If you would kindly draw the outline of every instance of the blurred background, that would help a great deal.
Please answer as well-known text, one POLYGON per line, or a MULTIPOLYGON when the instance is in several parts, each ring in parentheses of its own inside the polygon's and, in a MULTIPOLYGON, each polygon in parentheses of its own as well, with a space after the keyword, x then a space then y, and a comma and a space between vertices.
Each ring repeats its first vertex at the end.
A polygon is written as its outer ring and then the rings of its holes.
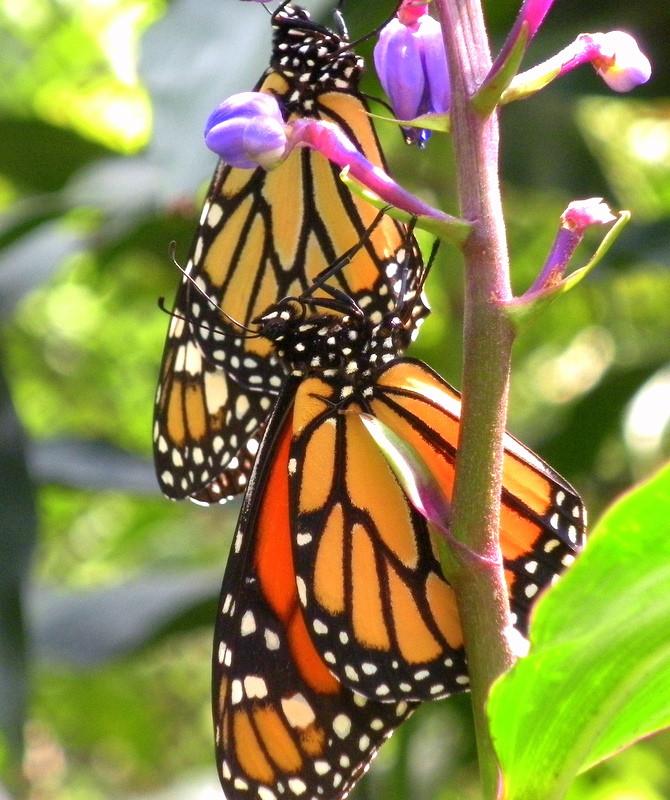
MULTIPOLYGON (((221 797, 213 761, 209 704, 210 650, 216 599, 239 503, 208 509, 161 498, 149 458, 153 396, 168 318, 156 305, 161 295, 171 302, 179 277, 167 251, 175 240, 177 260, 183 264, 215 159, 202 142, 202 127, 212 107, 230 93, 253 87, 269 56, 269 18, 261 5, 220 0, 4 0, 0 1, 0 739, 1 797, 40 800, 208 800, 221 797)), ((603 195, 614 208, 630 208, 633 220, 595 274, 537 318, 516 343, 509 428, 566 476, 584 495, 592 522, 619 493, 654 470, 670 453, 670 125, 668 74, 670 7, 650 0, 559 0, 530 50, 525 67, 551 55, 583 31, 624 29, 635 35, 655 67, 651 82, 629 95, 613 95, 588 68, 581 68, 540 95, 503 110, 502 173, 515 287, 520 292, 532 282, 551 243, 559 215, 571 199, 603 195)), ((479 796, 467 696, 427 705, 396 733, 354 795, 358 799, 463 800, 479 796)), ((570 798, 652 800, 670 797, 670 737, 661 734, 581 777, 570 798)), ((427 289, 434 311, 413 351, 459 386, 462 269, 457 255, 443 246, 427 289)), ((395 175, 434 204, 456 213, 448 137, 435 135, 424 153, 405 147, 395 126, 385 123, 378 128, 395 175)), ((393 2, 351 3, 343 5, 352 38, 370 32, 391 13, 393 2)), ((485 3, 492 37, 499 47, 518 10, 518 0, 485 3)), ((325 21, 331 3, 305 3, 325 21)), ((380 95, 373 74, 366 75, 364 90, 380 95)), ((595 238, 581 249, 582 264, 598 244, 595 238)))

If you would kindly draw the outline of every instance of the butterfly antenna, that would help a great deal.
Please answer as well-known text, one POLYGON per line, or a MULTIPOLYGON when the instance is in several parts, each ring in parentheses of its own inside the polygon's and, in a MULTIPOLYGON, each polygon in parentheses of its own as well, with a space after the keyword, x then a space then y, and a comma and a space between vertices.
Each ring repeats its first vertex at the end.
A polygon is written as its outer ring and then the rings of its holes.
POLYGON ((333 296, 337 296, 338 290, 328 286, 324 285, 329 279, 338 273, 349 264, 355 255, 364 247, 388 210, 389 206, 385 206, 377 214, 374 219, 357 242, 344 253, 332 264, 316 276, 310 287, 306 289, 302 296, 305 299, 314 293, 317 289, 322 288, 333 296))
MULTIPOLYGON (((174 265, 179 271, 184 279, 194 288, 216 314, 244 333, 245 338, 257 338, 261 335, 257 331, 246 326, 222 310, 218 304, 207 294, 186 269, 179 264, 176 258, 176 242, 172 241, 169 246, 169 255, 174 265)), ((173 310, 171 311, 166 309, 164 303, 164 298, 159 298, 159 307, 163 310, 167 310, 169 314, 185 321, 192 327, 194 326, 194 320, 181 316, 173 310)), ((233 333, 220 328, 213 328, 201 322, 196 325, 206 330, 212 331, 224 336, 233 335, 239 335, 237 332, 233 333)))
MULTIPOLYGON (((397 13, 400 3, 398 3, 395 11, 379 25, 371 31, 348 43, 348 47, 352 49, 367 41, 380 33, 382 29, 394 19, 397 13)), ((341 16, 341 8, 344 4, 343 0, 337 4, 335 13, 341 16)))

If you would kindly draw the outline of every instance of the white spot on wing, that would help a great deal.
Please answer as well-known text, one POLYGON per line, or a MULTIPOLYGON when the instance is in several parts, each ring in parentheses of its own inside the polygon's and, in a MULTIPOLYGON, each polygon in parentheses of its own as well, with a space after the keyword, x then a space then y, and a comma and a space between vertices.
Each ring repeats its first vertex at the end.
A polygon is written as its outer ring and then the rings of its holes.
POLYGON ((303 578, 299 576, 296 576, 296 585, 300 601, 303 606, 307 606, 307 592, 306 585, 303 578))
POLYGON ((291 727, 305 729, 315 721, 315 715, 312 708, 304 696, 300 693, 297 693, 288 698, 282 698, 281 703, 283 712, 287 720, 291 727))
POLYGON ((266 697, 268 693, 267 684, 260 676, 249 675, 244 678, 244 689, 247 697, 262 699, 266 697))
POLYGON ((335 733, 342 740, 346 739, 350 734, 352 725, 350 718, 344 714, 339 714, 334 718, 332 726, 335 733))

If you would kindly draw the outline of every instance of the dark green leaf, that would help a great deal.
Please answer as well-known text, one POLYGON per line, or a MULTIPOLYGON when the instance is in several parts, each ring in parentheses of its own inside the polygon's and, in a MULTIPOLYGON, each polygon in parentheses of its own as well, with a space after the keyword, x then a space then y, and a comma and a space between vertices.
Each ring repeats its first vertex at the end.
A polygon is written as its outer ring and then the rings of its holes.
POLYGON ((28 192, 51 192, 62 188, 73 171, 107 154, 106 149, 70 131, 37 119, 0 118, 0 141, 11 142, 13 146, 0 148, 0 173, 28 192))
POLYGON ((2 510, 0 532, 0 652, 0 728, 7 742, 18 752, 21 743, 27 691, 26 655, 23 604, 23 597, 36 535, 36 517, 33 490, 26 465, 23 432, 14 410, 4 374, 0 371, 0 506, 2 510))

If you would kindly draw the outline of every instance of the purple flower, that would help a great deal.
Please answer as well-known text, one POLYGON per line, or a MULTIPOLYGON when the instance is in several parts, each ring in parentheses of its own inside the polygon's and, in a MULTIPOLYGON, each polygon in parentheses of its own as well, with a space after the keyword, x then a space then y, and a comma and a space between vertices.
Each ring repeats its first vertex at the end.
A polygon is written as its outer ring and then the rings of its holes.
POLYGON ((582 33, 569 45, 554 56, 541 64, 515 76, 502 96, 502 103, 506 103, 529 96, 543 88, 551 82, 579 66, 590 62, 600 77, 607 83, 610 88, 618 92, 626 92, 648 81, 651 75, 651 65, 633 37, 623 31, 613 31, 605 33, 582 33))
POLYGON ((260 165, 267 169, 277 165, 287 153, 288 147, 286 128, 281 112, 275 98, 270 95, 259 92, 244 92, 232 96, 219 105, 210 116, 205 127, 205 143, 226 163, 239 168, 252 168, 260 165))
MULTIPOLYGON (((410 120, 421 115, 431 113, 445 113, 449 110, 450 86, 446 55, 441 28, 438 22, 427 14, 426 5, 404 0, 396 16, 382 30, 374 50, 374 61, 380 81, 391 102, 395 115, 402 120, 410 120)), ((407 141, 423 145, 430 135, 429 131, 416 128, 404 128, 407 141)))

